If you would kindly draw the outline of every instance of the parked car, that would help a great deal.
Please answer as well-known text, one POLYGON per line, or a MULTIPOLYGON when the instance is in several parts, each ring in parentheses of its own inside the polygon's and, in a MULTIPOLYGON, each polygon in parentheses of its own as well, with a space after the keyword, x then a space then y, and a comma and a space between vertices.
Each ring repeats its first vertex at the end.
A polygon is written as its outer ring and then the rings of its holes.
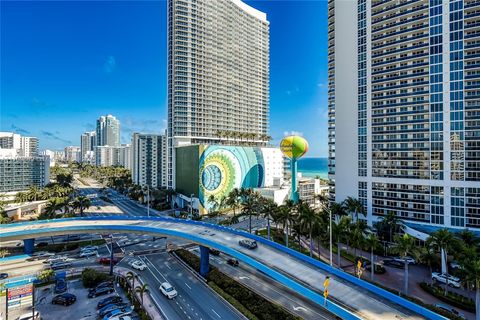
POLYGON ((137 270, 143 271, 144 270, 148 267, 147 266, 143 261, 138 260, 134 260, 129 263, 129 264, 131 267, 137 270))
POLYGON ((92 298, 103 295, 109 294, 115 291, 113 287, 105 286, 107 287, 103 287, 97 288, 89 293, 88 296, 88 298, 92 298))
POLYGON ((98 251, 98 246, 88 245, 79 249, 81 250, 79 251, 98 251))
POLYGON ((122 315, 120 316, 115 316, 112 318, 109 319, 111 320, 131 320, 133 319, 129 316, 127 315, 122 315))
POLYGON ((59 270, 68 268, 72 266, 72 264, 68 262, 58 262, 60 263, 55 263, 51 265, 51 269, 54 270, 59 270))
POLYGON ((167 282, 165 282, 161 284, 160 288, 159 288, 163 295, 165 295, 168 299, 172 299, 177 296, 177 292, 173 286, 169 283, 167 282))
POLYGON ((227 261, 228 264, 232 266, 237 267, 239 264, 238 260, 233 258, 229 258, 227 261))
POLYGON ((97 251, 92 250, 90 251, 81 251, 79 255, 80 258, 90 257, 91 256, 95 256, 97 255, 97 251))
POLYGON ((397 261, 395 260, 385 259, 384 261, 383 259, 383 264, 386 266, 402 269, 405 267, 404 262, 397 261))
POLYGON ((9 274, 8 276, 8 273, 0 273, 0 280, 2 280, 8 278, 9 274))
POLYGON ((258 246, 255 240, 247 239, 241 239, 243 240, 239 240, 239 245, 249 249, 254 249, 258 246))
POLYGON ((416 264, 416 260, 414 258, 410 257, 409 258, 408 256, 404 258, 400 257, 395 257, 391 258, 392 260, 397 261, 404 263, 405 259, 407 260, 408 264, 416 264))
MULTIPOLYGON (((99 259, 99 263, 103 265, 109 265, 110 263, 110 258, 104 257, 99 259)), ((119 259, 114 257, 112 261, 114 265, 116 264, 120 261, 119 259)))
POLYGON ((124 307, 126 308, 117 309, 112 311, 105 314, 103 318, 104 320, 108 320, 114 317, 120 317, 118 316, 128 315, 132 313, 133 309, 132 307, 124 307))
POLYGON ((97 307, 99 309, 100 309, 105 306, 112 303, 118 303, 123 301, 123 300, 120 296, 116 295, 114 295, 109 297, 108 297, 98 302, 97 307))
POLYGON ((96 287, 92 288, 89 289, 89 292, 92 292, 101 288, 108 287, 109 287, 113 288, 114 286, 113 282, 111 281, 106 281, 99 283, 96 287))
POLYGON ((458 317, 462 319, 467 319, 464 314, 463 314, 459 312, 455 309, 447 305, 441 304, 435 304, 434 306, 438 308, 451 313, 457 317, 458 317))
POLYGON ((19 319, 16 320, 39 320, 41 319, 41 315, 40 315, 39 311, 34 311, 34 315, 31 311, 29 312, 24 314, 17 318, 19 319))
POLYGON ((114 310, 121 309, 123 309, 129 306, 127 303, 123 303, 123 302, 121 303, 113 304, 109 304, 102 308, 98 311, 100 317, 102 317, 114 310))
POLYGON ((216 249, 212 248, 210 248, 209 251, 209 253, 216 256, 220 255, 220 251, 216 249))
POLYGON ((55 282, 54 293, 56 294, 63 293, 67 291, 67 281, 64 279, 59 279, 55 282))
POLYGON ((437 272, 433 272, 431 277, 434 282, 438 282, 440 283, 447 284, 447 281, 449 286, 457 288, 460 288, 461 285, 460 280, 459 278, 446 274, 439 273, 437 272))
POLYGON ((54 297, 52 300, 52 304, 57 304, 67 306, 71 305, 71 304, 75 303, 76 299, 76 296, 72 294, 68 293, 64 293, 54 297))

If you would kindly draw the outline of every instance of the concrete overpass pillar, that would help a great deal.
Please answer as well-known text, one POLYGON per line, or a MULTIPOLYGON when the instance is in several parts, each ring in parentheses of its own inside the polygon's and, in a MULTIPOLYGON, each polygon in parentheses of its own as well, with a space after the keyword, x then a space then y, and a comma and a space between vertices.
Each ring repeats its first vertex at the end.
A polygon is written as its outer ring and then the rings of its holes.
POLYGON ((34 247, 35 239, 33 238, 29 239, 25 239, 23 240, 24 246, 24 254, 32 254, 34 251, 34 247))
POLYGON ((204 277, 206 277, 209 271, 209 248, 204 246, 200 246, 200 275, 204 277))

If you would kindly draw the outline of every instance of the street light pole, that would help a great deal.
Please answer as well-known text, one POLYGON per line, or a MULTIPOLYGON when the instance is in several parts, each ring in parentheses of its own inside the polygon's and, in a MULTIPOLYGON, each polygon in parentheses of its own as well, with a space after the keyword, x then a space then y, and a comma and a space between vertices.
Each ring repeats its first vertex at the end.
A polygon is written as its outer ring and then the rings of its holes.
POLYGON ((110 250, 110 276, 114 275, 113 274, 113 260, 114 256, 113 249, 113 234, 111 234, 110 237, 111 237, 110 250))
POLYGON ((147 185, 147 217, 151 216, 150 215, 150 196, 149 185, 147 185))
POLYGON ((333 211, 329 210, 329 235, 330 253, 330 266, 333 266, 333 253, 332 248, 333 250, 332 241, 332 212, 333 211))

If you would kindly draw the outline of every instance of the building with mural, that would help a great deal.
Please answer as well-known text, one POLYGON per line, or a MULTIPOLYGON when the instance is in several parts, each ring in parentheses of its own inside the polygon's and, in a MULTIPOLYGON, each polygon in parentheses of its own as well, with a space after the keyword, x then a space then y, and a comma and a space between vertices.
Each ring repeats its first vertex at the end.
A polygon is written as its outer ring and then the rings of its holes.
POLYGON ((249 147, 214 145, 205 145, 201 144, 181 147, 176 148, 176 167, 181 170, 176 171, 177 206, 181 208, 190 208, 201 214, 206 214, 213 204, 207 201, 212 194, 218 202, 235 188, 260 188, 283 184, 283 156, 279 148, 261 147, 249 147))

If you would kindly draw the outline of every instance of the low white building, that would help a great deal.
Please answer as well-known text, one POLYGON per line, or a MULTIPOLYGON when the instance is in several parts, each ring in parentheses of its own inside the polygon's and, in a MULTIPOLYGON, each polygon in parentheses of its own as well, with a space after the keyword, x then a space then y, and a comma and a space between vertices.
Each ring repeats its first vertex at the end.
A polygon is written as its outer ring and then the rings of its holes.
POLYGON ((131 170, 131 148, 129 144, 118 146, 95 146, 95 164, 98 166, 121 166, 131 170))
POLYGON ((80 162, 81 160, 81 148, 78 146, 67 146, 69 147, 65 147, 65 160, 68 162, 80 162))

